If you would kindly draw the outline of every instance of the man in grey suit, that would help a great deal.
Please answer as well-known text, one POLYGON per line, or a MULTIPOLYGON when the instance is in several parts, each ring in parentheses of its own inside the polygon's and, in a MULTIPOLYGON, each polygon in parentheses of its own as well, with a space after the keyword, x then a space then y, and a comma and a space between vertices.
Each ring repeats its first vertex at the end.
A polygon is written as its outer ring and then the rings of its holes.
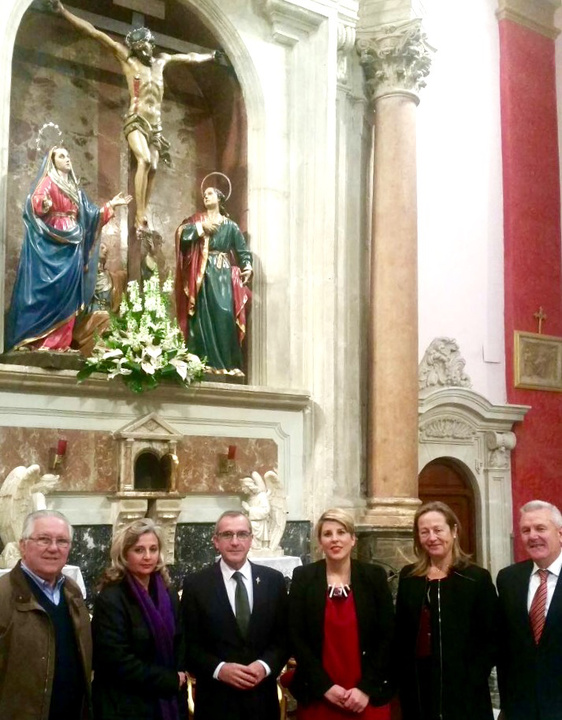
POLYGON ((213 543, 221 558, 215 564, 185 578, 182 597, 182 611, 186 668, 196 678, 195 699, 195 720, 219 719, 224 720, 277 720, 279 716, 276 679, 288 658, 286 617, 287 597, 285 581, 281 573, 267 567, 251 563, 247 559, 252 540, 251 526, 247 516, 237 510, 223 513, 216 524, 213 543))
POLYGON ((502 569, 498 575, 497 582, 500 604, 500 655, 498 663, 498 676, 503 720, 562 720, 562 583, 559 579, 562 571, 562 515, 557 507, 546 502, 537 500, 525 504, 521 509, 519 531, 529 559, 502 569))

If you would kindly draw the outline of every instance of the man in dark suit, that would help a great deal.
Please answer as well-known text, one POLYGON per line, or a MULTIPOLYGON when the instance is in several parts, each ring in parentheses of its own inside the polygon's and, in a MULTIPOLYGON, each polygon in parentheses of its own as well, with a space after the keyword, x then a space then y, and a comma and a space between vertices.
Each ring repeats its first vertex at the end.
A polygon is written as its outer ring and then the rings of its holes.
POLYGON ((279 713, 276 679, 288 658, 286 618, 287 592, 282 574, 267 567, 254 565, 247 560, 252 540, 251 526, 247 516, 235 510, 223 513, 216 524, 213 543, 221 558, 216 564, 186 577, 182 597, 182 611, 187 670, 196 677, 195 700, 195 720, 277 720, 279 713))
POLYGON ((519 527, 522 540, 530 559, 515 564, 501 570, 497 579, 501 615, 500 636, 500 657, 498 663, 498 676, 503 720, 560 720, 562 716, 562 584, 559 580, 562 566, 562 515, 557 507, 542 501, 532 501, 522 507, 519 527))

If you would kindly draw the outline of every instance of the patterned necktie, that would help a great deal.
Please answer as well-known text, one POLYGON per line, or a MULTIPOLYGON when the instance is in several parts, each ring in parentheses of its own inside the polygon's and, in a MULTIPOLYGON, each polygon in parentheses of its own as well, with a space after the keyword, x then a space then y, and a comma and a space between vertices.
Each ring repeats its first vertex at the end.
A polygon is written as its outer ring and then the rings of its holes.
POLYGON ((231 576, 236 580, 235 601, 235 612, 237 623, 244 638, 247 634, 250 618, 250 608, 248 594, 244 583, 243 576, 238 570, 231 576))
POLYGON ((540 584, 533 598, 530 609, 529 615, 535 643, 538 644, 544 628, 546 617, 547 585, 547 581, 549 570, 540 569, 538 573, 540 577, 540 584))

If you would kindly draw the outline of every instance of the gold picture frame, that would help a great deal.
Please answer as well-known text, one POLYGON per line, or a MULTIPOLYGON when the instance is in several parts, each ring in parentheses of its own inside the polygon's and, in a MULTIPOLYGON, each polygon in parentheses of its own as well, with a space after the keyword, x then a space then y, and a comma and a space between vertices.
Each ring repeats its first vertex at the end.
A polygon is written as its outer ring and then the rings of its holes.
POLYGON ((525 332, 515 331, 514 336, 514 386, 518 388, 562 392, 562 337, 525 332))

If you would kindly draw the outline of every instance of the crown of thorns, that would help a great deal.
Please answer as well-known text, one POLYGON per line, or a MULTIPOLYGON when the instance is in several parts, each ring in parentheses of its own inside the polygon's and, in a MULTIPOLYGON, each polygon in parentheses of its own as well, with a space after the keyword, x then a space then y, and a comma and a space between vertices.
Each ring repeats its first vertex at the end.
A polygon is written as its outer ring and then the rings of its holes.
POLYGON ((148 28, 144 27, 140 27, 134 29, 127 34, 125 40, 128 47, 130 48, 138 42, 147 41, 155 45, 155 39, 152 33, 148 28))

